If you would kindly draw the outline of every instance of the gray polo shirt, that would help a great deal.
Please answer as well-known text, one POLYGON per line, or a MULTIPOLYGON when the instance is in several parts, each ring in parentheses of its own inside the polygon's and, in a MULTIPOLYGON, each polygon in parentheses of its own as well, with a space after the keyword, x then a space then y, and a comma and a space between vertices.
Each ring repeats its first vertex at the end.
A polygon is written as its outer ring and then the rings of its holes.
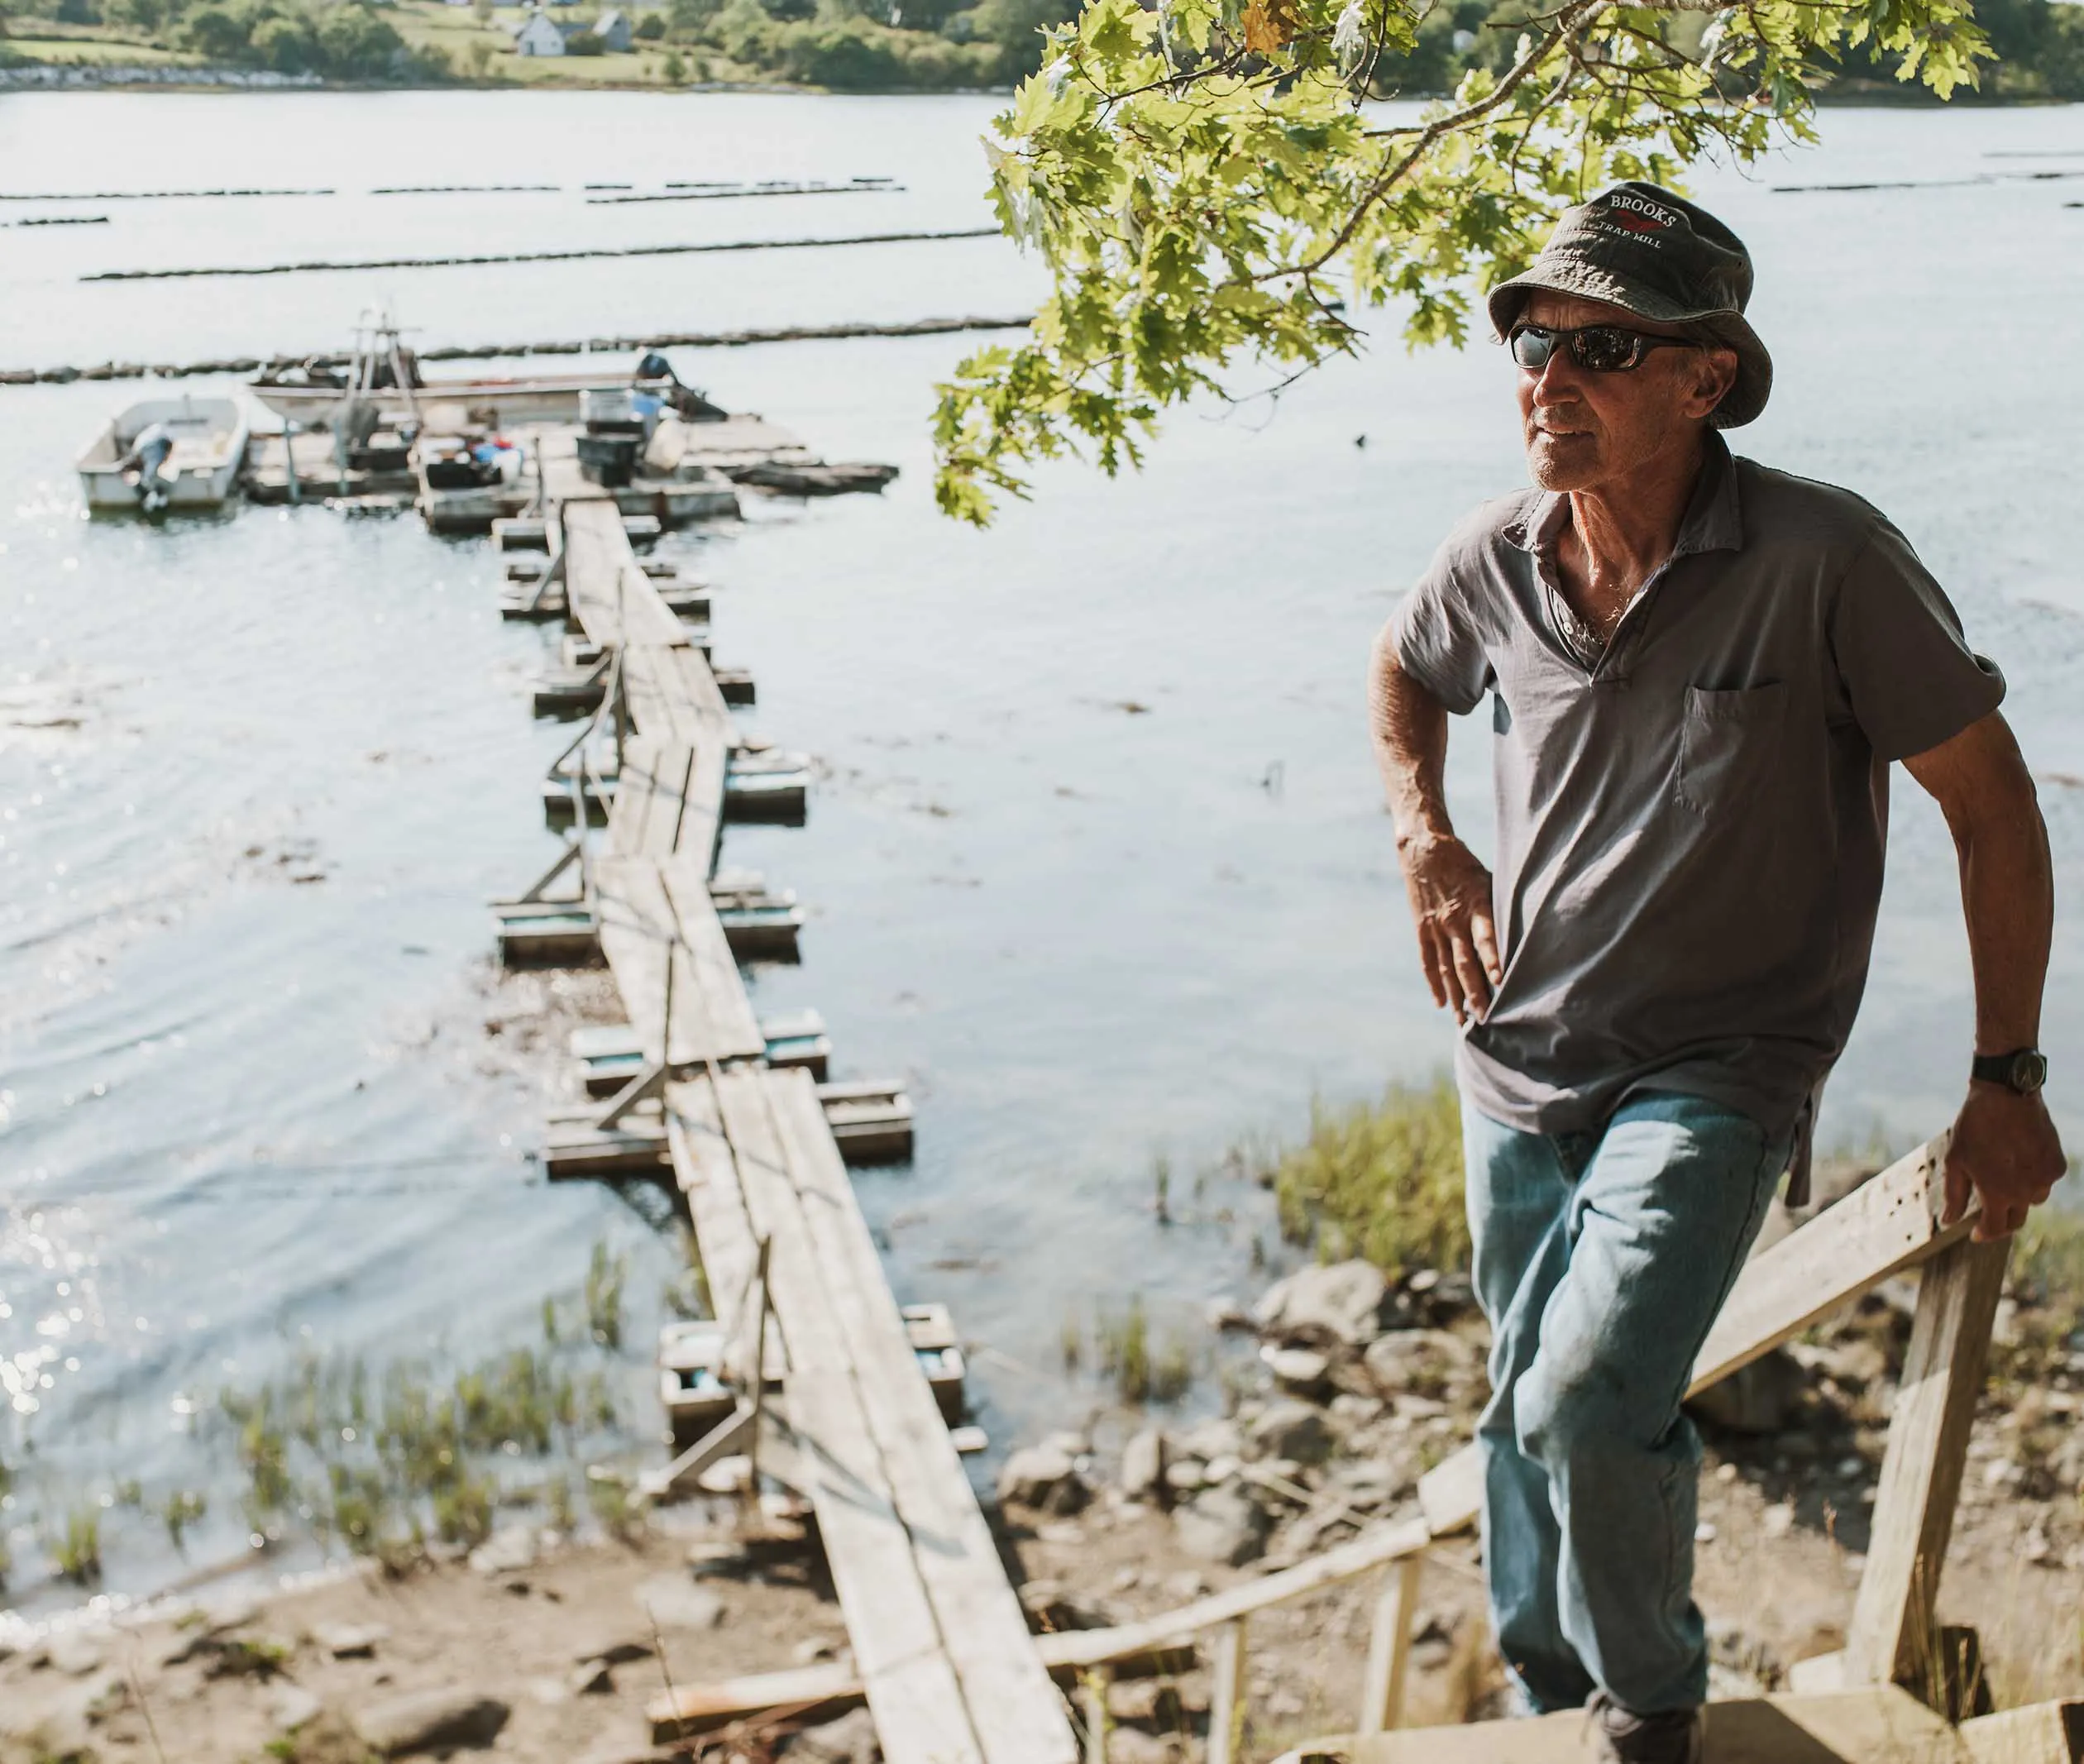
POLYGON ((1966 645, 1957 614, 1900 533, 1858 496, 1738 459, 1711 435, 1709 457, 1667 564, 1643 587, 1607 648, 1588 665, 1546 614, 1568 498, 1529 490, 1485 504, 1458 527, 1391 619, 1391 638, 1402 667, 1453 713, 1466 715, 1492 693, 1496 807, 1494 902, 1504 973, 1488 1013, 1462 1035, 1458 1074, 1472 1104, 1503 1125, 1548 1133, 1596 1128, 1632 1090, 1663 1089, 1704 1096, 1750 1115, 1776 1135, 1791 1128, 1846 1042, 1863 991, 1882 882, 1890 762, 1940 744, 2001 702, 2002 675, 1966 645))

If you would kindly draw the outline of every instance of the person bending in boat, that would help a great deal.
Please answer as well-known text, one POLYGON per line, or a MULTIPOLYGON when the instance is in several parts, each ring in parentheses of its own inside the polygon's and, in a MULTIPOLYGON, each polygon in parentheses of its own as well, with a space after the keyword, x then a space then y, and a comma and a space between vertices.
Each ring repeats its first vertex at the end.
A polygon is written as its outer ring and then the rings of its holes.
POLYGON ((2031 778, 1998 706, 2005 686, 1900 533, 1860 497, 1732 457, 1722 433, 1759 415, 1772 383, 1770 356, 1746 318, 1752 264, 1737 236, 1705 211, 1653 184, 1624 183, 1567 212, 1532 268, 1490 292, 1489 313, 1513 360, 1532 488, 1484 504, 1455 528, 1380 636, 1372 671, 1372 726, 1428 985, 1455 1017, 1475 1287, 1494 1331, 1491 1399, 1480 1422, 1485 1571, 1499 1650, 1527 1711, 1589 1706, 1607 1757, 1632 1764, 1699 1764, 1708 1670, 1702 1617, 1691 1596, 1699 1443, 1680 1398, 1784 1172, 1800 1197, 1818 1089, 1845 1043, 1863 991, 1881 887, 1891 762, 1899 762, 1941 805, 1957 844, 1976 992, 1976 1045, 1944 1173, 1950 1213, 1980 1198, 1980 1237, 2012 1232, 2065 1171, 2035 1047, 2053 915, 2049 850, 2031 778), (1455 835, 1441 787, 1448 714, 1468 715, 1490 698, 1496 814, 1494 872, 1455 835))

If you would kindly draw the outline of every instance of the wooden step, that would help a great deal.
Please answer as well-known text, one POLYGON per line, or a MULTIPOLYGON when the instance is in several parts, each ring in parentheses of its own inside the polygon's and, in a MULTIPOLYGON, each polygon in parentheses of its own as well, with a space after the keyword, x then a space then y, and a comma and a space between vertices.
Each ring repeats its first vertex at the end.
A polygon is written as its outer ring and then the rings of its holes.
MULTIPOLYGON (((1893 1686, 1808 1696, 1788 1695, 1710 1704, 1708 1709, 1705 1764, 1979 1764, 1957 1731, 1903 1690, 1893 1686)), ((1492 1722, 1312 1741, 1285 1753, 1279 1764, 1593 1764, 1599 1757, 1591 1725, 1583 1712, 1568 1711, 1532 1720, 1492 1722)), ((2019 1764, 2042 1764, 2037 1757, 2019 1764)))
MULTIPOLYGON (((588 1111, 569 1107, 552 1111, 543 1154, 545 1174, 552 1178, 657 1176, 671 1164, 664 1121, 656 1102, 640 1105, 610 1129, 595 1127, 588 1111)), ((914 1153, 913 1107, 901 1085, 887 1082, 819 1083, 815 1088, 832 1140, 850 1166, 906 1161, 914 1153)))
MULTIPOLYGON (((760 754, 733 754, 726 771, 724 805, 726 820, 802 825, 806 819, 810 771, 806 757, 770 752, 760 754)), ((546 779, 542 795, 546 825, 556 829, 571 826, 573 820, 572 794, 568 779, 546 779)), ((590 825, 603 825, 612 810, 618 782, 612 775, 606 777, 590 777, 585 789, 590 825)))
POLYGON ((2084 1699, 2067 1699, 2026 1706, 1968 1720, 1958 1730, 1976 1764, 2084 1764, 2084 1699))

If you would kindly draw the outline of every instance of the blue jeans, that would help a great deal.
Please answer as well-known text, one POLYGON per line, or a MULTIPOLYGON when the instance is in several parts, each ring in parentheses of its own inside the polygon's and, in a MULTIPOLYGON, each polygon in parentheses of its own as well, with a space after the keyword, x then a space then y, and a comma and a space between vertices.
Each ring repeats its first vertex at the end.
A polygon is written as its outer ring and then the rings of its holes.
POLYGON ((1708 1674, 1704 1623, 1691 1594, 1700 1442, 1680 1406, 1694 1360, 1761 1225, 1790 1147, 1743 1115, 1696 1097, 1652 1092, 1630 1098, 1600 1131, 1554 1135, 1511 1130, 1464 1106, 1468 1199, 1477 1295, 1494 1332, 1489 1369, 1494 1393, 1478 1427, 1484 1469, 1484 1554, 1498 1645, 1523 1700, 1539 1713, 1582 1705, 1596 1686, 1638 1714, 1684 1709, 1704 1701, 1708 1674))

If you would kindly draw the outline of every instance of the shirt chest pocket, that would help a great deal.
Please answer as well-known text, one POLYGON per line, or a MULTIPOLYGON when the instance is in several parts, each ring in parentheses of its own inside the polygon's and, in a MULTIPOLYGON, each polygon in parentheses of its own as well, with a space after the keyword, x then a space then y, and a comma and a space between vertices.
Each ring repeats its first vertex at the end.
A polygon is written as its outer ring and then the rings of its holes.
POLYGON ((1676 796, 1681 806, 1699 815, 1714 817, 1740 810, 1745 798, 1755 789, 1771 782, 1780 757, 1786 711, 1786 689, 1783 681, 1730 690, 1686 687, 1680 729, 1676 796))

